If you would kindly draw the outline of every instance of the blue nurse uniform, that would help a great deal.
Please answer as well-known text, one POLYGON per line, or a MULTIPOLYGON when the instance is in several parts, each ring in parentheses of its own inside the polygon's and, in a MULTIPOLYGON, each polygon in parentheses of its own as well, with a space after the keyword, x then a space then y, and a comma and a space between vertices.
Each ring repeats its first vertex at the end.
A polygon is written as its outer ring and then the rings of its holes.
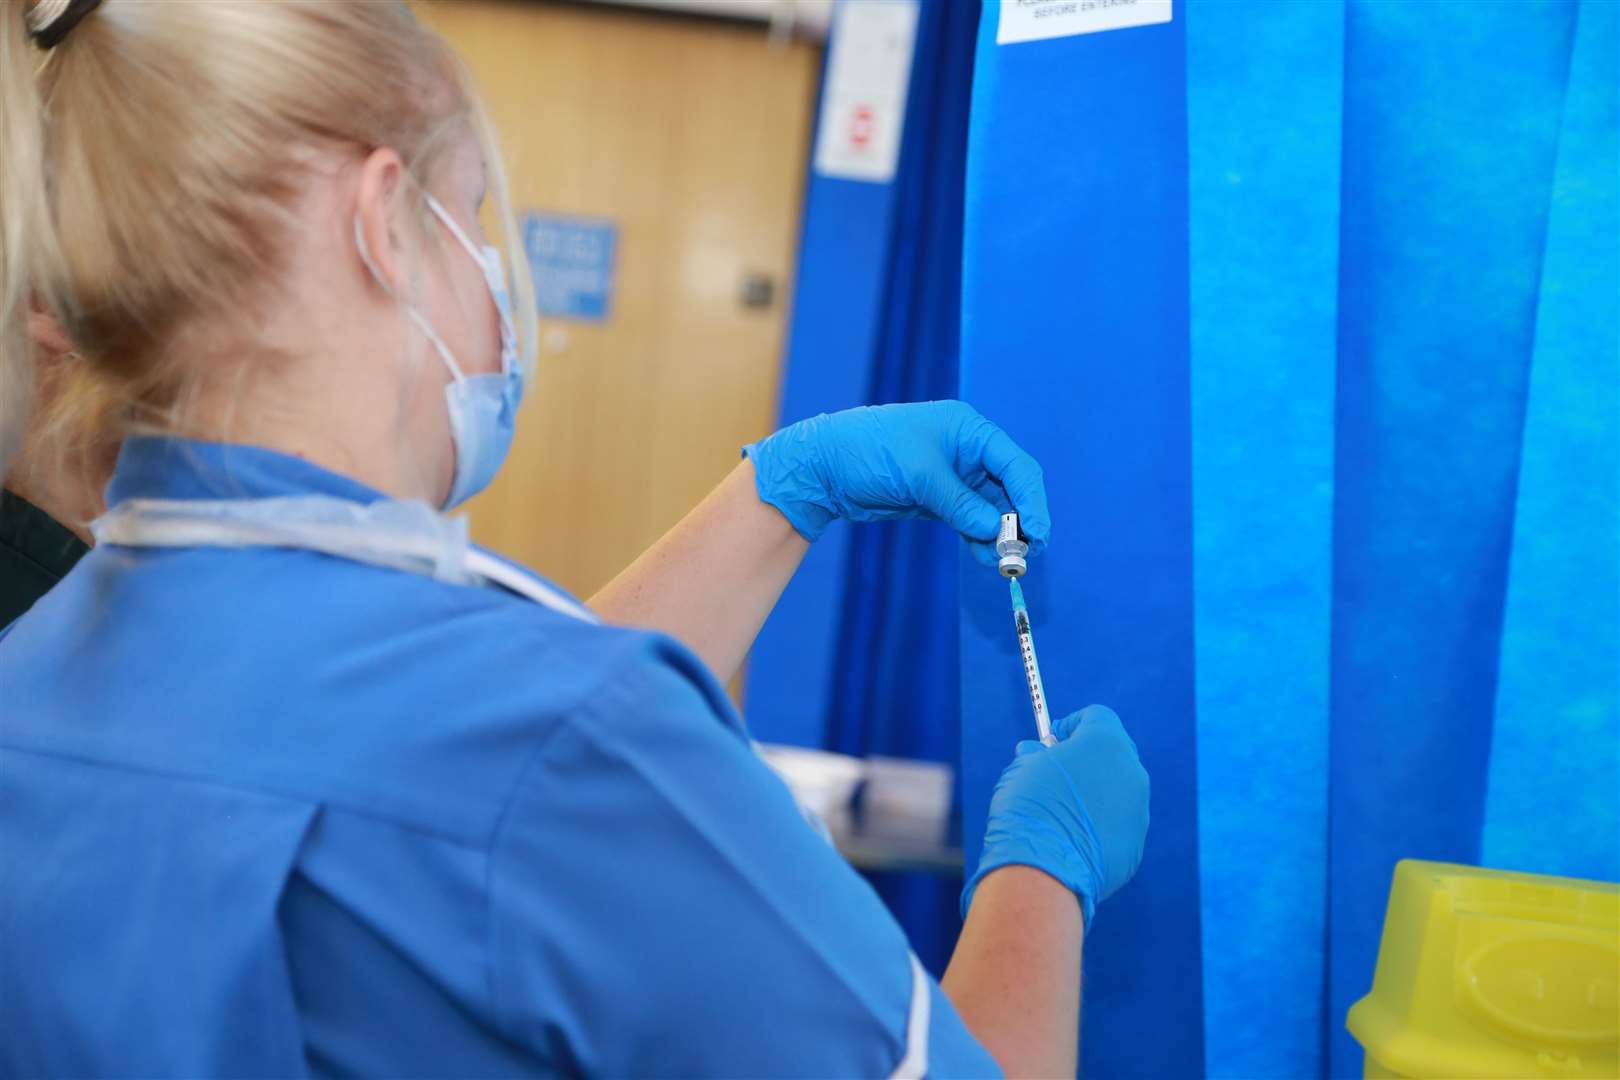
MULTIPOLYGON (((720 685, 691 653, 664 635, 587 623, 492 587, 465 586, 302 549, 99 546, 0 640, 0 1075, 781 1076, 995 1075, 996 1066, 912 957, 903 934, 871 891, 808 826, 785 785, 755 755, 720 685)), ((125 444, 108 502, 330 495, 370 504, 380 494, 304 461, 255 448, 143 437, 125 444)))

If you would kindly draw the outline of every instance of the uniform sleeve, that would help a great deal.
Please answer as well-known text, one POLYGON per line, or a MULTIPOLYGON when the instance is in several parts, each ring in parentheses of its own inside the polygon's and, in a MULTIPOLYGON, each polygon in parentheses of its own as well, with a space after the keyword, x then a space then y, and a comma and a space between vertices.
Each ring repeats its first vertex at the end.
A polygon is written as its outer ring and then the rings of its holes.
POLYGON ((902 932, 870 889, 808 825, 785 786, 713 712, 695 686, 672 667, 650 662, 603 690, 538 749, 503 819, 491 856, 489 950, 496 1011, 505 1033, 563 1069, 598 1076, 852 1077, 999 1076, 997 1067, 912 955, 902 932))

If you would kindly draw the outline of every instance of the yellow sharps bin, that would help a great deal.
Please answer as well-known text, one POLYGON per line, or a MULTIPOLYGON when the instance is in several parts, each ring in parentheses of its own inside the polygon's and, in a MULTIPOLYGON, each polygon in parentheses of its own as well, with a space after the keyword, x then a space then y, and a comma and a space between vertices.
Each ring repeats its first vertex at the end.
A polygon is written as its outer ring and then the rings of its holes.
POLYGON ((1372 991, 1350 1008, 1346 1026, 1366 1051, 1366 1078, 1575 1078, 1620 1077, 1620 889, 1615 884, 1404 859, 1396 866, 1372 991))

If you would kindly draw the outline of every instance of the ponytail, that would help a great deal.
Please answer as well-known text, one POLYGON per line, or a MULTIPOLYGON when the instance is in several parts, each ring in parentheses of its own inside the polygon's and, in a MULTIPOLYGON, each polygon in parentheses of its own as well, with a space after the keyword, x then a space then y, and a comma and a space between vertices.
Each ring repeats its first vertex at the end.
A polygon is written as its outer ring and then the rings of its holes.
POLYGON ((53 300, 45 295, 58 252, 46 186, 44 113, 35 73, 43 55, 31 43, 26 21, 29 0, 0 0, 0 480, 5 476, 17 452, 33 398, 35 355, 28 325, 31 306, 53 300))
POLYGON ((294 246, 304 146, 393 147, 418 179, 431 178, 458 130, 470 128, 482 142, 514 279, 524 353, 534 356, 532 295, 494 138, 464 69, 443 40, 419 24, 404 3, 373 0, 207 0, 45 0, 57 18, 77 23, 48 51, 30 41, 26 16, 36 0, 0 0, 0 477, 13 465, 25 422, 52 446, 91 435, 112 441, 132 430, 184 431, 195 391, 213 372, 188 368, 170 344, 188 329, 231 318, 276 285, 294 246), (73 389, 65 405, 53 374, 49 393, 34 394, 42 369, 27 324, 34 308, 60 322, 76 356, 60 375, 73 389), (48 416, 30 402, 34 397, 51 398, 48 416))

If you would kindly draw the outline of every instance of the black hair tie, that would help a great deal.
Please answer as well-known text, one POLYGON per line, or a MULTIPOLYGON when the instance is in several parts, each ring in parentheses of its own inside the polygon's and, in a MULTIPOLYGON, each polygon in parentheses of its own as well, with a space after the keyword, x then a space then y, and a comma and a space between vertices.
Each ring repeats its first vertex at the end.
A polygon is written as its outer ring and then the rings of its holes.
POLYGON ((58 46, 78 24, 101 4, 103 0, 68 0, 64 5, 58 0, 41 0, 29 14, 32 38, 39 48, 48 50, 58 46), (58 6, 62 9, 53 13, 50 9, 58 6))

